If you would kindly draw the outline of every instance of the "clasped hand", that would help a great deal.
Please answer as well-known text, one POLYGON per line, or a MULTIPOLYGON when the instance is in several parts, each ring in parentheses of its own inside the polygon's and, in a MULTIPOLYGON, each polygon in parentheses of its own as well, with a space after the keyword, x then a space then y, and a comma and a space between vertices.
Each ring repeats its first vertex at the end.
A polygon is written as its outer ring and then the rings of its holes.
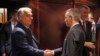
POLYGON ((54 56, 54 51, 52 50, 46 49, 44 52, 44 56, 54 56))

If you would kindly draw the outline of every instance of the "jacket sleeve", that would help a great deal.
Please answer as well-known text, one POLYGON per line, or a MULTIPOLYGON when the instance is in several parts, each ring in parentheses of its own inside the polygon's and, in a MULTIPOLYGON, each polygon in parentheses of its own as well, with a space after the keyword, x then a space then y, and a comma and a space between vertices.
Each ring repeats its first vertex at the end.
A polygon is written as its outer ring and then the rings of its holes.
POLYGON ((54 49, 54 56, 61 56, 62 52, 62 47, 60 48, 54 49))

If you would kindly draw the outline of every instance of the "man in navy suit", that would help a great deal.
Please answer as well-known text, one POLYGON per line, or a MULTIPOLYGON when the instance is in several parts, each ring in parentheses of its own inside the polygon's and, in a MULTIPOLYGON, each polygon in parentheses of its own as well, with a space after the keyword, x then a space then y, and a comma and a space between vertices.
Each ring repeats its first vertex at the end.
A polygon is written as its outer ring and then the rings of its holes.
POLYGON ((15 28, 14 29, 11 36, 11 45, 12 43, 11 54, 9 55, 14 56, 48 56, 52 55, 50 51, 45 50, 45 51, 38 48, 38 46, 39 42, 37 41, 29 27, 30 27, 31 23, 32 23, 33 17, 32 18, 33 14, 32 16, 32 10, 28 7, 21 7, 23 8, 19 8, 18 13, 18 21, 19 21, 15 28))
POLYGON ((65 20, 66 26, 70 27, 70 29, 64 40, 63 48, 61 49, 63 49, 62 52, 62 56, 83 56, 82 53, 83 53, 83 49, 85 40, 85 36, 80 24, 79 25, 80 14, 78 9, 76 8, 71 8, 67 10, 65 14, 65 20))
POLYGON ((17 23, 17 19, 16 15, 17 13, 16 12, 18 11, 14 10, 15 11, 11 12, 11 19, 3 25, 2 32, 2 38, 1 36, 2 40, 2 44, 3 42, 2 47, 2 56, 9 56, 11 48, 11 33, 14 28, 14 27, 17 23))

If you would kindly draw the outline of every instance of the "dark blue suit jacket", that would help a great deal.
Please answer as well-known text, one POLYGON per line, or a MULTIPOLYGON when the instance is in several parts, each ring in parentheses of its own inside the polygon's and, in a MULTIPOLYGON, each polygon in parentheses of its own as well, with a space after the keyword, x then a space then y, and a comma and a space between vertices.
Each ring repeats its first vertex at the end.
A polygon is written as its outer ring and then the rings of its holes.
POLYGON ((4 51, 5 53, 4 44, 4 37, 5 37, 3 29, 4 28, 4 24, 0 23, 0 56, 1 56, 4 51))
POLYGON ((35 38, 31 31, 25 27, 25 26, 20 23, 18 23, 13 31, 11 36, 12 38, 11 37, 12 42, 10 43, 12 43, 11 56, 43 56, 43 50, 38 49, 38 42, 35 38))
POLYGON ((4 36, 5 34, 4 41, 4 48, 7 55, 11 54, 10 53, 11 47, 11 31, 12 33, 11 21, 8 21, 8 22, 4 24, 4 30, 3 28, 4 32, 4 36))

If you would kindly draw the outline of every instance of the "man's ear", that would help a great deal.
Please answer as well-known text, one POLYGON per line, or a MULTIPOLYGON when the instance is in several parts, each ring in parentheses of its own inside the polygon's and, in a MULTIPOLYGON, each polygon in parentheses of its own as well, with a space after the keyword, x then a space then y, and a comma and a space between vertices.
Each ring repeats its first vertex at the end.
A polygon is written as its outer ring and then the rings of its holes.
POLYGON ((70 16, 70 24, 72 24, 74 20, 74 17, 70 16))
POLYGON ((72 16, 69 16, 69 20, 72 21, 73 20, 72 16))

